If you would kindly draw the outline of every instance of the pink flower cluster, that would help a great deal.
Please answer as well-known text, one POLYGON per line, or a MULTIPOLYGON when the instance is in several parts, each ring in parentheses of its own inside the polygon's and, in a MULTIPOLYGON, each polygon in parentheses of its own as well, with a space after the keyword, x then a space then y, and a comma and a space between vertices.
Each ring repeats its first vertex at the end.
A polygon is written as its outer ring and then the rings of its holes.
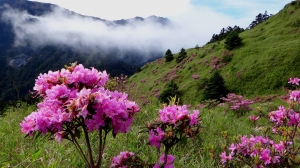
POLYGON ((146 79, 143 79, 139 82, 144 83, 149 79, 149 78, 144 78, 146 79))
POLYGON ((221 55, 222 57, 227 56, 233 56, 235 54, 227 50, 224 50, 221 55))
POLYGON ((300 79, 298 78, 290 78, 288 83, 296 85, 300 85, 299 84, 300 79))
POLYGON ((290 98, 289 99, 294 101, 300 103, 300 90, 294 90, 296 91, 292 91, 290 94, 290 98))
POLYGON ((299 127, 300 125, 300 113, 295 111, 292 109, 286 109, 285 107, 281 106, 279 106, 278 110, 270 112, 269 114, 270 120, 273 124, 274 122, 273 130, 274 132, 278 132, 278 128, 282 126, 286 126, 290 127, 291 126, 295 126, 299 127))
POLYGON ((176 75, 177 71, 176 69, 173 70, 168 72, 163 75, 163 76, 158 80, 164 82, 171 80, 175 80, 174 79, 178 78, 178 75, 176 75))
POLYGON ((159 110, 159 117, 157 121, 147 126, 149 130, 150 137, 149 138, 149 142, 151 146, 155 146, 160 149, 162 143, 168 139, 171 139, 176 137, 177 136, 177 132, 176 131, 183 133, 188 137, 192 137, 196 134, 198 130, 195 132, 192 131, 192 127, 196 126, 201 123, 198 110, 194 110, 194 113, 190 114, 189 110, 188 110, 186 105, 180 106, 174 105, 170 105, 165 107, 161 110, 159 110))
POLYGON ((249 110, 249 111, 253 109, 248 105, 250 105, 254 103, 254 102, 247 99, 243 99, 243 96, 234 94, 235 93, 231 93, 227 95, 227 97, 220 98, 223 100, 228 103, 229 103, 230 107, 230 109, 237 111, 242 110, 249 110))
POLYGON ((149 131, 150 136, 149 138, 149 142, 151 146, 157 146, 155 147, 160 148, 161 146, 161 142, 165 136, 165 132, 160 128, 159 127, 152 130, 149 131))
POLYGON ((218 56, 213 55, 211 58, 210 64, 209 62, 208 64, 208 60, 204 60, 204 62, 207 67, 211 66, 213 70, 222 68, 223 67, 227 65, 227 63, 223 62, 222 63, 222 59, 217 57, 218 56))
POLYGON ((103 87, 108 80, 108 75, 106 71, 100 72, 94 68, 90 69, 85 69, 80 63, 79 65, 70 67, 67 69, 63 69, 60 71, 56 71, 54 72, 50 71, 46 74, 40 74, 36 80, 34 88, 33 88, 40 96, 45 97, 47 96, 45 92, 50 90, 54 86, 60 85, 64 85, 68 87, 69 88, 80 90, 84 87, 88 89, 103 87))
POLYGON ((166 164, 165 161, 165 156, 164 154, 159 158, 159 162, 155 164, 153 168, 161 168, 161 166, 163 166, 164 165, 164 166, 163 168, 172 168, 174 167, 174 163, 175 157, 169 154, 167 156, 167 160, 166 164), (164 164, 164 162, 165 164, 165 165, 164 164))
MULTIPOLYGON (((268 137, 255 136, 251 135, 251 139, 244 136, 240 138, 241 143, 235 144, 231 144, 230 149, 229 147, 230 152, 228 156, 225 152, 221 153, 221 162, 227 167, 226 163, 239 163, 243 162, 249 166, 254 167, 299 167, 299 149, 297 145, 296 145, 299 132, 300 122, 299 104, 300 92, 299 90, 295 90, 290 92, 288 104, 290 105, 290 109, 279 105, 278 110, 270 112, 269 115, 270 120, 273 125, 273 133, 279 135, 280 139, 279 143, 274 143, 274 141, 267 138, 268 137)), ((300 81, 291 78, 289 83, 296 84, 300 81)), ((257 119, 253 116, 252 116, 253 120, 257 119)))
POLYGON ((111 167, 114 168, 127 168, 126 163, 126 161, 132 157, 133 155, 134 157, 134 153, 133 152, 123 151, 124 152, 120 152, 120 154, 114 157, 113 157, 111 161, 112 161, 111 167))
POLYGON ((190 114, 189 110, 188 110, 186 105, 180 106, 174 105, 170 105, 166 107, 165 107, 161 110, 159 110, 159 121, 161 121, 168 124, 175 124, 178 122, 183 120, 184 119, 188 119, 189 121, 189 126, 197 125, 200 121, 199 114, 199 110, 193 110, 194 113, 190 114))
POLYGON ((54 72, 50 71, 46 74, 40 74, 35 84, 34 89, 44 100, 38 104, 38 108, 36 112, 33 112, 20 123, 21 128, 21 132, 31 135, 36 132, 42 132, 43 134, 50 132, 54 134, 56 139, 60 141, 67 135, 70 130, 77 129, 78 125, 82 125, 90 131, 98 130, 101 127, 111 125, 113 130, 113 134, 122 133, 127 132, 132 121, 135 113, 139 111, 138 105, 134 102, 127 100, 127 94, 116 91, 112 92, 104 88, 105 83, 108 81, 108 76, 106 72, 100 72, 94 68, 88 69, 84 68, 81 64, 77 65, 75 64, 66 69, 62 69, 54 72))
POLYGON ((243 160, 249 163, 254 160, 255 160, 253 164, 257 167, 262 167, 263 165, 268 166, 273 166, 278 165, 279 167, 279 164, 284 155, 285 149, 286 149, 286 145, 285 143, 281 141, 278 143, 274 143, 274 141, 264 137, 260 136, 256 136, 250 135, 252 136, 248 139, 245 135, 240 138, 241 143, 233 144, 229 147, 230 152, 229 155, 226 155, 226 152, 222 152, 220 156, 221 157, 221 161, 223 164, 232 162, 232 161, 241 159, 242 158, 247 160, 243 160))
POLYGON ((259 116, 251 116, 253 115, 249 116, 249 118, 250 120, 255 122, 256 121, 261 117, 259 116))
POLYGON ((192 77, 194 79, 198 79, 199 77, 199 75, 193 74, 192 77))

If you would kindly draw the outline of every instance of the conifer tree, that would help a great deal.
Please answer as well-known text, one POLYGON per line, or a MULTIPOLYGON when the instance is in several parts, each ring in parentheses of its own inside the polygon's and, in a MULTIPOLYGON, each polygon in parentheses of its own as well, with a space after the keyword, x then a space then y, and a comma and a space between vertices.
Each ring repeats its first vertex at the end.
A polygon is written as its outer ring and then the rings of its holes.
POLYGON ((238 46, 240 46, 242 44, 242 40, 239 36, 237 32, 233 31, 226 37, 225 44, 225 48, 229 50, 231 50, 238 46))
POLYGON ((169 48, 166 52, 164 58, 165 56, 165 62, 169 62, 173 60, 173 58, 174 58, 172 53, 170 49, 169 48))
POLYGON ((224 97, 228 94, 228 91, 226 87, 225 88, 225 83, 223 78, 220 74, 219 71, 215 71, 212 76, 209 80, 205 89, 203 93, 205 95, 203 95, 204 100, 212 99, 221 100, 221 99, 219 98, 224 97))
POLYGON ((185 57, 186 59, 187 54, 184 48, 182 48, 177 58, 176 59, 176 63, 180 63, 185 57))

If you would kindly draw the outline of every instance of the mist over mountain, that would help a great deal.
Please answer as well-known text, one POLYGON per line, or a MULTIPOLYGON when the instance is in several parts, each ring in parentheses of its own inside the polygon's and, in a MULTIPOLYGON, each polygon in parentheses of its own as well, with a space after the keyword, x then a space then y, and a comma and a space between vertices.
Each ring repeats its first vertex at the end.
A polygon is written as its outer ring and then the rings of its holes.
POLYGON ((78 52, 86 51, 94 53, 99 52, 110 53, 112 49, 117 48, 119 51, 115 57, 124 57, 124 52, 129 51, 138 51, 142 54, 141 57, 146 60, 154 56, 148 54, 155 50, 161 52, 165 50, 166 46, 163 46, 166 36, 172 27, 170 22, 166 19, 153 16, 145 19, 138 17, 128 20, 108 21, 79 15, 62 8, 56 7, 52 7, 52 11, 41 16, 37 16, 29 14, 23 11, 16 10, 8 6, 3 7, 7 9, 2 14, 2 20, 7 23, 11 24, 15 35, 14 44, 15 47, 24 46, 29 46, 35 49, 45 45, 62 45, 70 47, 78 52))
MULTIPOLYGON (((0 13, 1 17, 0 22, 0 62, 2 66, 0 68, 0 74, 2 78, 0 82, 0 101, 15 100, 20 99, 29 93, 34 84, 34 80, 40 73, 44 73, 50 70, 56 70, 60 69, 65 65, 76 61, 83 64, 87 67, 94 67, 100 70, 105 70, 112 76, 117 76, 121 74, 130 75, 134 73, 137 68, 148 62, 163 56, 168 44, 174 41, 174 30, 179 28, 174 24, 169 19, 155 16, 151 16, 147 18, 136 17, 131 19, 110 21, 99 18, 84 16, 60 7, 56 5, 29 1, 21 0, 0 0, 0 13)), ((182 42, 178 40, 177 47, 180 48, 182 42)))

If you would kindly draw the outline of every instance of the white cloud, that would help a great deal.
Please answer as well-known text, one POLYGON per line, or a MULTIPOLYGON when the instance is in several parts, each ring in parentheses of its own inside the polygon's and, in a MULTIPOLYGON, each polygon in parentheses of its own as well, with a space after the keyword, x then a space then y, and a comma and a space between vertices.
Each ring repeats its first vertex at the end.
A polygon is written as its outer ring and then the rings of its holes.
MULTIPOLYGON (((63 9, 55 9, 52 13, 39 17, 31 16, 26 13, 12 10, 8 10, 3 17, 13 23, 16 35, 15 44, 22 45, 29 40, 36 46, 48 44, 60 44, 67 45, 82 51, 89 50, 102 51, 111 48, 118 48, 120 52, 132 49, 142 51, 145 57, 149 57, 148 53, 154 50, 165 52, 168 48, 177 53, 181 48, 189 48, 193 47, 197 44, 201 46, 208 42, 214 33, 219 33, 222 28, 235 25, 246 28, 259 12, 265 12, 260 9, 254 10, 251 7, 256 7, 260 4, 265 4, 265 1, 260 1, 256 0, 244 2, 240 1, 227 0, 216 3, 226 8, 233 7, 242 9, 247 7, 250 9, 245 11, 247 17, 236 18, 221 11, 216 11, 219 6, 211 6, 204 3, 215 3, 218 1, 210 0, 197 1, 197 6, 194 1, 186 0, 170 1, 172 0, 152 0, 151 2, 143 0, 125 0, 127 1, 113 0, 108 1, 100 0, 94 0, 86 1, 72 0, 73 6, 71 10, 69 0, 52 0, 51 3, 56 3, 73 11, 83 14, 80 10, 87 10, 97 12, 91 15, 106 19, 110 17, 132 18, 138 16, 146 17, 151 15, 164 16, 168 16, 175 23, 171 26, 163 27, 152 22, 146 22, 142 24, 133 23, 129 26, 124 27, 111 27, 106 25, 102 22, 87 18, 77 16, 71 18, 66 16, 63 9), (38 22, 24 22, 29 18, 35 18, 39 20, 38 22), (255 13, 250 17, 249 11, 255 13), (100 17, 106 15, 108 17, 100 17)), ((279 4, 278 0, 274 4, 279 4)))
POLYGON ((25 45, 26 41, 30 41, 32 45, 36 47, 47 44, 57 44, 70 46, 78 50, 85 51, 83 50, 95 51, 116 48, 122 51, 132 50, 138 50, 144 53, 146 58, 150 52, 154 50, 164 52, 169 48, 174 52, 178 52, 182 47, 187 48, 193 47, 197 44, 202 45, 209 41, 212 34, 218 32, 223 25, 233 24, 235 21, 226 16, 212 12, 209 8, 194 7, 190 5, 186 6, 189 12, 173 17, 175 23, 170 26, 164 26, 150 21, 141 23, 133 23, 127 26, 115 27, 108 26, 102 22, 89 18, 77 16, 70 17, 65 14, 65 10, 61 8, 57 8, 51 13, 40 17, 32 16, 27 13, 9 9, 3 14, 2 18, 9 21, 13 24, 16 36, 15 41, 15 45, 25 45), (209 13, 210 18, 205 15, 197 15, 199 10, 206 14, 209 13), (37 19, 35 21, 27 22, 31 18, 37 19))

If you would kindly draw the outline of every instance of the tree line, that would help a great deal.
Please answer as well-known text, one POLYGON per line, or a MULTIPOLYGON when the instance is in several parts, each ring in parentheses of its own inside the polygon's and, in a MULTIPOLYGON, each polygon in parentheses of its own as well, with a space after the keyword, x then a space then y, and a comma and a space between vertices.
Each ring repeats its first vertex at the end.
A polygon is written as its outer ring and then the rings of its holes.
MULTIPOLYGON (((246 30, 236 25, 233 27, 229 26, 226 28, 222 28, 219 34, 213 34, 212 37, 208 43, 207 41, 207 44, 224 40, 230 33, 235 32, 237 34, 241 33, 242 32, 246 30)), ((263 14, 261 13, 260 13, 254 18, 256 19, 252 21, 246 29, 247 30, 254 28, 255 26, 268 20, 272 15, 272 14, 269 15, 266 10, 263 14)))

